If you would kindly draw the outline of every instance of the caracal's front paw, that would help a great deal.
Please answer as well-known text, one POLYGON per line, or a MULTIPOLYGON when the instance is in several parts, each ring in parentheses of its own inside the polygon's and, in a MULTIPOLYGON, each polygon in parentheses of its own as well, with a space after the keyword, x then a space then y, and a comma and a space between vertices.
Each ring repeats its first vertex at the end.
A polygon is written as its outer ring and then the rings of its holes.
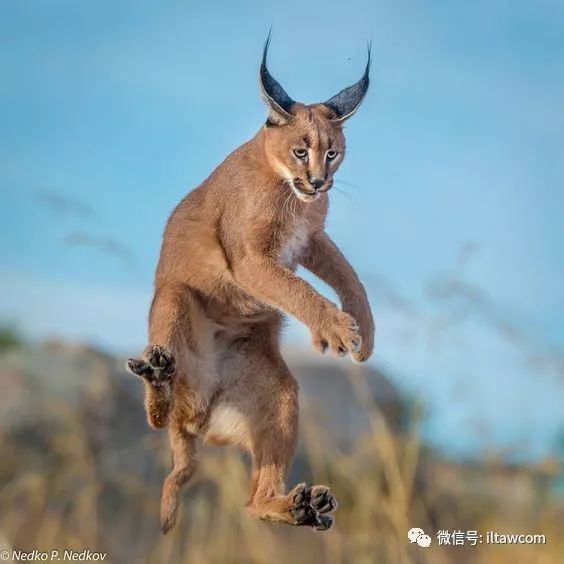
POLYGON ((374 339, 375 333, 374 324, 371 318, 361 322, 361 329, 362 341, 361 346, 358 352, 352 354, 353 361, 359 363, 364 362, 369 359, 372 354, 374 347, 374 339))
POLYGON ((344 356, 349 352, 354 355, 360 352, 362 344, 362 338, 359 332, 359 326, 355 319, 350 315, 342 311, 335 308, 327 317, 324 324, 313 333, 313 344, 319 351, 323 353, 329 348, 332 352, 338 356, 344 356))
POLYGON ((356 353, 352 354, 353 361, 356 363, 363 363, 369 359, 372 354, 373 350, 373 335, 369 342, 366 338, 363 339, 361 349, 356 353))

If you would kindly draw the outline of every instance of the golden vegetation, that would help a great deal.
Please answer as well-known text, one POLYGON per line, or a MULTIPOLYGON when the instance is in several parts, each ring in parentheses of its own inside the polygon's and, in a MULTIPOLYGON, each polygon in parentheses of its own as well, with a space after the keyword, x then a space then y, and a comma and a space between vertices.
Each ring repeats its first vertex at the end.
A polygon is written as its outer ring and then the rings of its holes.
POLYGON ((561 562, 564 546, 561 530, 563 503, 550 493, 552 470, 514 469, 509 477, 508 470, 484 464, 477 468, 443 461, 422 446, 418 431, 420 416, 415 409, 406 430, 393 430, 374 402, 362 371, 352 367, 348 376, 363 407, 370 416, 370 432, 358 438, 354 445, 339 445, 328 434, 321 418, 311 416, 316 410, 303 410, 299 453, 291 479, 330 484, 340 502, 335 527, 327 534, 255 521, 244 511, 249 480, 248 461, 238 452, 226 449, 205 449, 198 472, 185 494, 178 526, 164 538, 158 528, 159 486, 169 464, 165 434, 147 430, 125 448, 102 452, 90 427, 92 422, 83 407, 70 408, 64 401, 44 406, 48 421, 40 414, 26 425, 2 430, 0 469, 0 542, 22 550, 83 549, 106 551, 110 562, 189 563, 231 563, 322 562, 332 563, 485 562, 561 562), (438 547, 436 534, 439 529, 539 533, 547 535, 546 545, 528 546, 481 545, 476 547, 438 547), (496 484, 511 478, 527 495, 504 500, 496 499, 496 484), (408 543, 407 531, 416 525, 431 534, 434 543, 428 550, 408 543))

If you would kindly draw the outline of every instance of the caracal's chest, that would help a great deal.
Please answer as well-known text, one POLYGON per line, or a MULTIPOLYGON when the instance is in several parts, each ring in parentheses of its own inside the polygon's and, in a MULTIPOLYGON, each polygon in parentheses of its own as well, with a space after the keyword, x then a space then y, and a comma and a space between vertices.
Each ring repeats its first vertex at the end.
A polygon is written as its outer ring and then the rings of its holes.
POLYGON ((309 239, 309 221, 307 217, 298 217, 293 224, 288 230, 282 238, 282 242, 279 254, 279 263, 283 266, 290 268, 294 268, 303 254, 307 246, 309 239))

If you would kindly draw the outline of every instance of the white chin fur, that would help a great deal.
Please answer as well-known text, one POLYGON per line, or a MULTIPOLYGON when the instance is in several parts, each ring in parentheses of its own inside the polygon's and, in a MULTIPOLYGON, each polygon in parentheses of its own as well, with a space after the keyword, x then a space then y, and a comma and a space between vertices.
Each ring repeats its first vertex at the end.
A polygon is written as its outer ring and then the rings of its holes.
POLYGON ((318 198, 320 194, 316 193, 311 195, 302 193, 294 186, 293 182, 290 182, 290 185, 293 191, 297 198, 305 202, 309 203, 314 201, 318 198))

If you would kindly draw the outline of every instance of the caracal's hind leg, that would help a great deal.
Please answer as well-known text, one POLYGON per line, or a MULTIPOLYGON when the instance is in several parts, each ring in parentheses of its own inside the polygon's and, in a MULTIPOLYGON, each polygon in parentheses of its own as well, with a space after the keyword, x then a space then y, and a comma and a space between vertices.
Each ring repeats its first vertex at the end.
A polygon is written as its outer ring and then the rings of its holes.
POLYGON ((196 436, 186 431, 173 419, 169 428, 169 432, 172 455, 172 460, 173 466, 171 471, 164 481, 161 499, 161 529, 165 534, 175 525, 181 489, 184 485, 192 476, 197 466, 197 451, 196 436))
POLYGON ((249 417, 253 463, 251 495, 248 507, 253 514, 261 519, 301 526, 310 526, 318 530, 327 530, 332 526, 333 518, 327 514, 336 508, 336 501, 326 486, 314 486, 308 489, 305 484, 299 484, 286 494, 286 477, 293 460, 298 430, 298 385, 279 353, 277 331, 274 335, 259 335, 251 340, 247 349, 246 372, 242 384, 251 391, 252 401, 246 408, 249 417))
POLYGON ((143 379, 145 386, 145 406, 149 424, 154 427, 163 427, 167 425, 174 401, 174 388, 178 380, 187 375, 190 356, 197 358, 199 354, 196 338, 198 323, 203 324, 201 320, 203 315, 190 290, 187 286, 175 283, 157 287, 151 308, 149 323, 149 344, 145 350, 141 359, 129 359, 126 366, 129 371, 143 379))

